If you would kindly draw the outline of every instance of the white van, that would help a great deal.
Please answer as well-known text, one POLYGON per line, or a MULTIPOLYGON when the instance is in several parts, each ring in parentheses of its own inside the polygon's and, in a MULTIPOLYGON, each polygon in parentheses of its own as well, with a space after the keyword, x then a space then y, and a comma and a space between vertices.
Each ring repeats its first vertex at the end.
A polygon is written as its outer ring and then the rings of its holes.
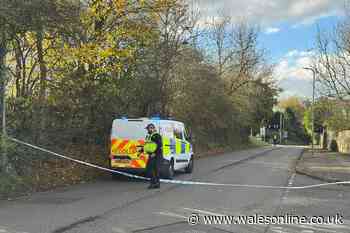
POLYGON ((162 137, 162 146, 163 162, 161 168, 161 176, 170 179, 174 176, 174 171, 183 170, 188 173, 192 173, 194 164, 193 157, 193 151, 191 143, 189 141, 189 137, 186 131, 184 123, 172 120, 166 120, 155 118, 145 118, 131 119, 124 118, 120 119, 115 119, 112 124, 111 137, 110 166, 112 169, 135 173, 148 173, 148 155, 145 153, 140 153, 138 149, 144 145, 147 132, 145 128, 148 124, 153 123, 162 137))

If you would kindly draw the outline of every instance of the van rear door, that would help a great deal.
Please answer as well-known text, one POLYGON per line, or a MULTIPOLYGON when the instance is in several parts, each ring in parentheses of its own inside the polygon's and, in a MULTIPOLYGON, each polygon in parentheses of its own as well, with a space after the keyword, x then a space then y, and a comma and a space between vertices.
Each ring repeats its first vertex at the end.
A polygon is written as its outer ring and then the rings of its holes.
POLYGON ((124 168, 141 169, 145 169, 147 164, 148 157, 146 154, 138 152, 138 147, 143 147, 146 134, 145 125, 147 125, 147 121, 137 119, 133 120, 118 119, 113 121, 112 129, 111 134, 111 164, 112 168, 124 168))

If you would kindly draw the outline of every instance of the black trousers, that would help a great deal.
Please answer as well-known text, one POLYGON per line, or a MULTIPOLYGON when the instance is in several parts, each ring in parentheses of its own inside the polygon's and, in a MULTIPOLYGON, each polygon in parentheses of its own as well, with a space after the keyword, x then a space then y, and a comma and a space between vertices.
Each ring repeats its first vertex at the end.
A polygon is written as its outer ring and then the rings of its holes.
POLYGON ((158 184, 160 183, 159 178, 160 180, 160 172, 161 160, 161 156, 156 155, 151 157, 150 158, 148 163, 150 175, 151 176, 150 183, 153 184, 158 184))

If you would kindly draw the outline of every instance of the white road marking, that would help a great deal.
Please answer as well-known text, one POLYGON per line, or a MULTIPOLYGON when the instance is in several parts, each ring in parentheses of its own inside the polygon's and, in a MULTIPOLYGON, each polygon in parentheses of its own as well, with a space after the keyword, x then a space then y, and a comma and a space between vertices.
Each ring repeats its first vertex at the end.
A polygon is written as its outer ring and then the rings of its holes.
POLYGON ((279 233, 285 233, 283 231, 279 230, 277 230, 271 229, 272 232, 279 233))
POLYGON ((30 233, 28 232, 14 230, 13 228, 11 228, 4 226, 0 226, 0 233, 30 233))
MULTIPOLYGON (((294 228, 298 228, 297 233, 302 232, 306 233, 317 232, 337 233, 342 233, 349 232, 350 226, 345 223, 349 223, 349 220, 344 220, 344 225, 330 224, 297 224, 287 225, 283 225, 284 229, 288 231, 294 228)), ((282 228, 280 227, 273 227, 270 229, 277 233, 282 228)))
MULTIPOLYGON (((190 213, 196 212, 209 215, 227 216, 244 216, 246 215, 240 212, 229 213, 229 212, 225 210, 224 213, 215 213, 211 211, 197 209, 195 208, 187 208, 185 207, 181 209, 183 209, 192 212, 190 213)), ((261 225, 256 225, 259 226, 261 225)))
POLYGON ((290 179, 289 182, 289 186, 292 186, 294 182, 296 174, 297 173, 293 173, 293 174, 290 179))
POLYGON ((124 229, 113 227, 112 230, 113 232, 118 233, 130 233, 124 230, 124 229))
POLYGON ((183 216, 175 213, 169 212, 159 212, 155 214, 157 214, 167 216, 178 218, 185 219, 189 219, 185 216, 183 216))
MULTIPOLYGON (((321 225, 307 225, 302 224, 298 225, 291 225, 297 228, 304 228, 317 231, 323 231, 325 230, 321 227, 319 226, 321 225)), ((337 231, 331 230, 327 229, 327 233, 340 233, 337 231)))
POLYGON ((271 230, 272 231, 276 233, 283 233, 283 228, 281 227, 272 227, 271 230))
POLYGON ((328 229, 332 229, 336 228, 341 229, 350 229, 350 226, 345 225, 329 224, 323 224, 321 225, 317 225, 320 227, 328 229))
POLYGON ((245 163, 247 164, 251 164, 264 165, 275 166, 288 168, 285 163, 270 162, 256 161, 249 161, 245 163))
POLYGON ((197 209, 187 208, 183 208, 183 209, 196 212, 210 215, 220 216, 224 216, 224 214, 218 213, 216 213, 208 211, 197 209))
MULTIPOLYGON (((293 184, 296 176, 296 173, 293 173, 291 177, 289 178, 288 183, 288 187, 292 187, 293 184)), ((287 189, 284 194, 282 200, 287 200, 288 198, 288 194, 290 191, 291 190, 287 189)))
POLYGON ((294 145, 277 145, 274 147, 288 148, 310 148, 308 146, 304 146, 294 145))

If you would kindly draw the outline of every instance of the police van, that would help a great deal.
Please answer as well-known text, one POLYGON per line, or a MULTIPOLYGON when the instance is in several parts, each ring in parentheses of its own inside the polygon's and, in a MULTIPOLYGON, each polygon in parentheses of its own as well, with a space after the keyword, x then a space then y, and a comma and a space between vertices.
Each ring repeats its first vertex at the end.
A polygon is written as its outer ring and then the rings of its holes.
POLYGON ((132 173, 143 174, 147 174, 148 170, 148 154, 139 149, 144 146, 147 133, 146 126, 151 123, 155 125, 158 133, 162 136, 162 147, 163 159, 160 173, 162 177, 170 179, 173 178, 175 171, 183 170, 187 173, 192 173, 194 164, 192 144, 189 142, 190 138, 186 130, 184 123, 178 121, 155 118, 142 118, 134 119, 122 118, 113 120, 111 135, 110 167, 115 170, 123 171, 132 173))

